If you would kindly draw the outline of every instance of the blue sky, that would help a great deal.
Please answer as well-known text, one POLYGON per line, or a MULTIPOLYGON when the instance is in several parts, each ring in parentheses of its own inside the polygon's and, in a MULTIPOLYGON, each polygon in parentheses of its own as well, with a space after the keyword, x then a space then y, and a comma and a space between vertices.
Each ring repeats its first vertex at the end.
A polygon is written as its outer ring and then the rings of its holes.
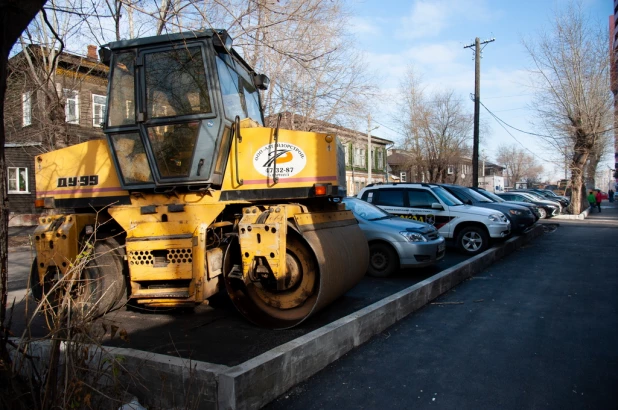
MULTIPOLYGON (((527 71, 531 64, 522 44, 522 38, 532 38, 542 30, 550 28, 553 11, 568 4, 568 0, 521 0, 517 1, 497 0, 411 0, 404 1, 348 0, 348 6, 354 15, 350 29, 357 39, 359 48, 364 51, 371 69, 379 73, 377 78, 384 93, 395 93, 409 64, 413 66, 429 89, 452 89, 469 103, 469 110, 473 113, 473 103, 468 96, 474 92, 474 69, 473 50, 464 48, 478 37, 482 40, 496 38, 482 51, 481 70, 481 101, 495 114, 508 124, 523 130, 536 132, 531 121, 534 113, 528 108, 532 98, 527 71)), ((555 160, 535 137, 510 129, 511 136, 481 107, 481 120, 489 125, 489 133, 481 135, 482 147, 490 160, 494 160, 497 147, 502 144, 514 144, 525 147, 536 154, 539 161, 555 160)), ((374 131, 374 135, 396 141, 400 139, 392 118, 394 105, 385 103, 371 113, 381 128, 374 131)), ((599 27, 609 30, 609 17, 613 12, 613 0, 583 0, 584 8, 599 27)), ((563 177, 564 170, 549 163, 544 169, 551 180, 563 177)), ((613 168, 613 152, 599 166, 607 169, 606 163, 613 168)))

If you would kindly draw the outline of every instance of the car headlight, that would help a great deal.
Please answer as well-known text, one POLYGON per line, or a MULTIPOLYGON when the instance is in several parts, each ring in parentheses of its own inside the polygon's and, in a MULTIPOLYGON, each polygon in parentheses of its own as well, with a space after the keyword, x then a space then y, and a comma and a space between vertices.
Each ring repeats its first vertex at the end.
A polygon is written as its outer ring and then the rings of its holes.
POLYGON ((424 235, 415 232, 401 231, 400 234, 404 237, 410 242, 426 242, 429 240, 424 235))
POLYGON ((522 213, 521 211, 513 209, 510 209, 509 212, 510 214, 515 215, 521 215, 522 213))
POLYGON ((489 220, 496 222, 506 222, 506 218, 504 215, 500 214, 492 214, 488 216, 489 220))

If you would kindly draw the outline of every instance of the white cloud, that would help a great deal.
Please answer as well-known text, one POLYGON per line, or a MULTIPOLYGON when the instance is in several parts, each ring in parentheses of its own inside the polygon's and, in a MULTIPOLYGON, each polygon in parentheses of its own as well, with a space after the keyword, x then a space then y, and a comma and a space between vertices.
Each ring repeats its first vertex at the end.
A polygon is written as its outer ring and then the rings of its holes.
POLYGON ((350 33, 360 35, 368 35, 377 36, 382 35, 379 22, 372 18, 373 19, 364 18, 355 16, 350 18, 348 22, 349 24, 348 29, 350 33))
POLYGON ((455 24, 460 25, 466 23, 470 23, 488 20, 497 16, 498 12, 493 12, 491 8, 487 6, 485 0, 419 0, 414 2, 408 15, 402 17, 399 29, 395 32, 395 37, 399 38, 408 39, 430 38, 439 36, 443 30, 455 24))

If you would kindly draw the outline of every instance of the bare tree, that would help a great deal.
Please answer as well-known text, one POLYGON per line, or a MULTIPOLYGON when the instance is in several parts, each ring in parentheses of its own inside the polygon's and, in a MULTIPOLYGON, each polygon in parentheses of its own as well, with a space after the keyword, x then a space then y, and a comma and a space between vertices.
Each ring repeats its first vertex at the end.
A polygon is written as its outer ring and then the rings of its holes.
POLYGON ((506 168, 506 172, 509 186, 513 186, 517 182, 524 181, 530 183, 538 183, 544 170, 542 165, 537 162, 533 155, 529 154, 525 150, 514 145, 500 145, 497 151, 497 162, 506 168))
MULTIPOLYGON (((24 0, 17 2, 10 0, 0 0, 0 44, 0 179, 0 192, 2 204, 0 208, 0 385, 4 389, 10 388, 11 384, 9 371, 11 360, 7 348, 9 333, 6 315, 8 274, 7 270, 8 246, 8 203, 6 182, 7 180, 4 148, 5 142, 4 117, 4 104, 6 89, 7 64, 10 51, 20 35, 39 10, 43 7, 45 0, 24 0)), ((13 395, 21 392, 12 391, 13 395)))
POLYGON ((541 33, 537 39, 523 42, 536 68, 532 71, 536 92, 534 107, 537 112, 537 116, 543 128, 550 131, 550 136, 541 138, 549 145, 567 147, 570 154, 569 165, 573 190, 571 206, 574 213, 579 213, 582 209, 582 189, 584 182, 584 168, 592 152, 601 151, 599 147, 605 140, 605 135, 612 127, 612 99, 609 91, 610 71, 607 30, 605 25, 595 25, 583 10, 583 5, 570 3, 565 9, 557 11, 549 33, 541 33))
POLYGON ((457 98, 452 90, 441 91, 426 95, 424 88, 419 78, 411 67, 401 85, 401 103, 399 110, 401 114, 397 120, 404 135, 404 148, 411 153, 415 162, 414 166, 430 182, 445 182, 449 167, 453 166, 453 172, 459 172, 457 165, 461 163, 463 157, 469 156, 469 144, 473 122, 472 116, 464 111, 463 102, 457 98))

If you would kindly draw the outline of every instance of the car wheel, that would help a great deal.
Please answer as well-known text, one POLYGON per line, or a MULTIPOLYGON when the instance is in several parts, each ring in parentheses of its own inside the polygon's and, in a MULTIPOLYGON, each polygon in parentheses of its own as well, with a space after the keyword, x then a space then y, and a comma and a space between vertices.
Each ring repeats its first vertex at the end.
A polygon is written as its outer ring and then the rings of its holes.
POLYGON ((540 216, 539 218, 542 219, 546 219, 547 217, 547 213, 545 209, 539 207, 538 209, 540 216))
POLYGON ((489 239, 487 233, 482 228, 471 226, 462 229, 457 236, 457 246, 462 253, 469 255, 475 255, 487 249, 489 244, 489 239))
POLYGON ((399 268, 399 259, 397 253, 388 245, 381 243, 378 243, 370 245, 370 261, 368 269, 368 275, 375 277, 387 277, 393 274, 399 268))

